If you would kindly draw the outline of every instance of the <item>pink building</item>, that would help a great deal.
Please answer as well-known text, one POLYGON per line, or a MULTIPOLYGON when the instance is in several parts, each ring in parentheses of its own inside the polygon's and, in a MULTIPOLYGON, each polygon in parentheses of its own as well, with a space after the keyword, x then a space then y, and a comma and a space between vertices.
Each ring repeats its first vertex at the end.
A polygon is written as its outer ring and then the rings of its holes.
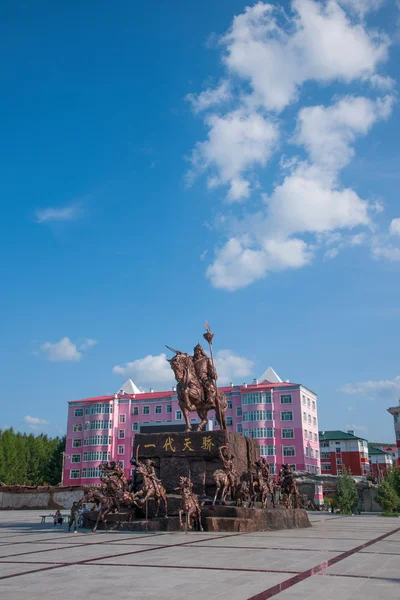
MULTIPOLYGON (((99 464, 109 460, 120 461, 128 478, 131 473, 130 462, 135 435, 151 426, 153 431, 184 429, 183 416, 179 408, 175 388, 170 391, 142 393, 132 381, 128 380, 117 393, 113 395, 70 401, 68 419, 66 449, 63 477, 64 485, 99 483, 99 464)), ((219 388, 226 394, 228 405, 226 416, 228 429, 257 439, 260 446, 260 455, 268 457, 272 473, 276 474, 283 463, 291 463, 295 470, 320 474, 317 403, 317 395, 301 384, 283 382, 272 368, 268 368, 259 381, 255 379, 252 384, 234 385, 219 388)), ((215 421, 209 420, 209 429, 218 428, 215 421)), ((199 423, 197 417, 192 419, 193 424, 199 423)))

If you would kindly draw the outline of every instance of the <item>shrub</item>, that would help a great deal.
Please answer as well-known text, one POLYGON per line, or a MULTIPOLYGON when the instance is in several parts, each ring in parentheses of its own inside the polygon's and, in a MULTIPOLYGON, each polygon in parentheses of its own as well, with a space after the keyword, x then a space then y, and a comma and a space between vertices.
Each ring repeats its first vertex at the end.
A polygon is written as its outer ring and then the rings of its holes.
POLYGON ((381 484, 377 493, 376 500, 381 507, 384 511, 384 514, 391 514, 395 512, 399 509, 400 505, 400 499, 396 491, 390 481, 386 478, 381 484))
POLYGON ((358 504, 358 497, 356 485, 354 480, 349 473, 345 472, 338 478, 335 496, 335 505, 339 508, 341 513, 345 514, 349 514, 353 513, 358 504))

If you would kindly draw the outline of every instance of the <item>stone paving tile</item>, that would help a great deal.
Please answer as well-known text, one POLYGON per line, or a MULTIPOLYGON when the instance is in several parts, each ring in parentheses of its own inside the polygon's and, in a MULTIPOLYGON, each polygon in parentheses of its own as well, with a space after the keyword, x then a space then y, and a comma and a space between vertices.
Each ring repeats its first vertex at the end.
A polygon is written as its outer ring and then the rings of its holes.
POLYGON ((148 549, 148 547, 136 545, 128 549, 112 545, 105 546, 101 544, 97 546, 92 545, 84 547, 62 548, 50 549, 43 552, 43 546, 40 547, 40 553, 27 547, 28 554, 24 554, 12 556, 8 556, 7 560, 13 559, 17 562, 24 562, 26 563, 39 561, 44 562, 59 562, 74 563, 84 560, 98 558, 106 556, 116 557, 120 554, 127 552, 136 552, 148 549))
MULTIPOLYGON (((400 555, 394 556, 363 553, 357 553, 330 567, 325 572, 327 575, 332 574, 341 574, 380 577, 395 579, 400 580, 400 555)), ((399 598, 400 596, 400 585, 399 587, 399 598)))
POLYGON ((234 574, 226 572, 170 569, 157 569, 118 567, 109 568, 106 575, 103 567, 91 565, 92 566, 73 566, 25 575, 0 582, 0 593, 8 600, 44 600, 56 600, 69 597, 87 597, 99 600, 110 600, 110 592, 113 599, 121 600, 132 599, 138 600, 162 598, 164 600, 183 600, 189 597, 194 600, 224 598, 232 600, 243 600, 285 579, 287 574, 258 574, 256 580, 249 574, 234 574))
POLYGON ((7 600, 61 600, 78 595, 102 599, 175 600, 205 600, 249 600, 253 596, 272 588, 274 597, 285 600, 297 599, 340 600, 398 599, 400 586, 400 532, 392 533, 400 524, 400 520, 371 516, 343 517, 318 513, 309 515, 313 528, 247 534, 169 533, 158 535, 128 532, 93 532, 80 530, 79 534, 68 534, 64 528, 53 528, 52 524, 41 525, 34 511, 0 511, 0 598, 7 600), (372 544, 325 569, 327 562, 387 533, 391 534, 383 540, 372 544), (278 586, 293 580, 294 573, 302 573, 307 578, 280 592, 278 586), (92 558, 92 563, 81 565, 79 561, 92 558), (284 571, 277 573, 264 573, 262 569, 284 571), (242 569, 260 569, 256 574, 242 569), (7 558, 11 553, 22 555, 7 558))
POLYGON ((160 565, 204 567, 210 566, 219 568, 244 569, 269 569, 283 571, 301 572, 329 559, 338 554, 324 552, 304 553, 298 550, 281 552, 273 550, 254 550, 244 549, 240 552, 227 548, 219 549, 217 553, 213 553, 212 563, 210 563, 210 549, 198 547, 175 547, 173 548, 157 550, 150 553, 134 554, 114 559, 106 559, 96 562, 96 564, 120 563, 125 564, 147 564, 160 565))

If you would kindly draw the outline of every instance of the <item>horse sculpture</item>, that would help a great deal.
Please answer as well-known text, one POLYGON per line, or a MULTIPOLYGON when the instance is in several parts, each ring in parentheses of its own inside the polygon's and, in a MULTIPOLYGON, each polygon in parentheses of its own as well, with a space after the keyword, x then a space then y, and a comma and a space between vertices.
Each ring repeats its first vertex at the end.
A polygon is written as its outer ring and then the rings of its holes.
POLYGON ((141 507, 145 506, 148 500, 155 500, 156 504, 156 517, 158 516, 162 499, 163 503, 164 515, 168 519, 168 508, 166 491, 161 481, 156 476, 153 464, 149 459, 144 464, 138 460, 139 445, 136 452, 136 459, 134 463, 136 467, 136 473, 141 476, 143 480, 143 488, 134 494, 131 494, 132 499, 136 504, 138 498, 140 503, 137 505, 141 507))
POLYGON ((228 494, 233 499, 238 482, 238 476, 233 463, 233 455, 229 453, 226 446, 221 446, 219 449, 219 454, 224 467, 223 469, 219 469, 214 472, 213 477, 216 487, 215 495, 213 501, 214 506, 220 493, 220 501, 224 506, 228 494))
POLYGON ((92 503, 100 505, 100 509, 94 526, 92 530, 94 532, 96 532, 98 525, 101 520, 105 522, 105 529, 107 524, 106 516, 113 511, 118 511, 119 505, 115 498, 115 497, 106 495, 101 489, 97 488, 89 488, 86 492, 82 500, 84 502, 88 503, 92 503))
POLYGON ((253 502, 258 499, 261 503, 262 508, 266 508, 268 504, 268 499, 270 494, 274 509, 276 505, 275 499, 276 485, 274 480, 270 474, 270 468, 269 464, 265 458, 261 457, 255 464, 256 470, 255 480, 253 484, 254 495, 255 497, 253 502))
POLYGON ((205 393, 204 385, 200 381, 196 374, 193 358, 189 355, 181 352, 177 352, 174 358, 169 361, 174 372, 177 383, 177 387, 178 403, 182 411, 186 425, 186 431, 191 431, 192 427, 190 422, 189 411, 196 411, 201 421, 196 430, 201 431, 207 423, 207 415, 209 410, 215 409, 216 418, 221 428, 226 430, 225 418, 224 413, 227 407, 227 403, 225 395, 219 391, 215 385, 211 384, 205 393))
POLYGON ((179 511, 179 522, 181 529, 183 526, 182 516, 185 514, 186 530, 192 529, 192 521, 196 530, 204 531, 203 530, 201 519, 201 511, 198 496, 192 492, 193 485, 187 477, 180 476, 179 485, 176 490, 180 491, 182 498, 182 507, 179 511))
POLYGON ((293 472, 289 464, 283 464, 279 474, 278 485, 280 486, 281 494, 281 503, 287 508, 303 508, 303 502, 297 487, 297 485, 293 478, 293 472))

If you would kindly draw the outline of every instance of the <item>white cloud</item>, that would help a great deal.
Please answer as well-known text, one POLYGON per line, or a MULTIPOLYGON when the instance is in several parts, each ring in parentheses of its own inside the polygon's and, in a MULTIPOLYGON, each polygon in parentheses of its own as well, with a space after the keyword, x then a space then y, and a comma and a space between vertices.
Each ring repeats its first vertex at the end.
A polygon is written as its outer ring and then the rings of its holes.
POLYGON ((256 105, 260 105, 269 110, 280 111, 296 99, 299 86, 310 79, 326 83, 338 79, 346 82, 369 78, 375 74, 378 65, 387 58, 388 40, 374 32, 369 32, 363 24, 351 22, 339 5, 332 0, 328 2, 308 0, 294 0, 292 3, 293 17, 281 18, 281 10, 273 5, 259 2, 234 18, 231 29, 222 41, 226 48, 225 63, 229 72, 249 82, 253 92, 247 100, 256 105), (286 26, 281 25, 282 20, 286 26))
POLYGON ((392 400, 397 398, 400 393, 400 376, 397 376, 392 379, 386 380, 372 380, 355 383, 349 383, 340 387, 339 391, 340 391, 346 394, 357 395, 364 395, 370 398, 381 398, 385 400, 392 400))
POLYGON ((196 144, 191 157, 192 169, 188 175, 189 181, 202 171, 211 170, 212 175, 208 179, 209 188, 228 184, 230 188, 228 199, 234 202, 249 196, 249 182, 240 175, 258 166, 264 166, 268 160, 275 146, 279 136, 277 125, 272 121, 265 118, 256 112, 250 113, 243 110, 236 110, 221 117, 214 114, 210 115, 206 118, 206 124, 209 130, 207 140, 196 144))
POLYGON ((357 135, 365 135, 377 120, 386 119, 390 116, 393 104, 393 96, 388 96, 374 101, 364 97, 348 96, 327 107, 321 106, 314 106, 301 109, 299 113, 295 141, 305 147, 312 161, 330 172, 335 173, 348 164, 354 156, 354 150, 351 145, 354 144, 357 135))
POLYGON ((172 384, 175 380, 174 375, 169 363, 167 361, 167 357, 165 352, 155 356, 149 355, 140 359, 120 365, 114 366, 112 370, 114 374, 132 377, 134 381, 137 385, 154 385, 152 386, 172 384))
POLYGON ((229 100, 231 95, 230 86, 228 81, 224 80, 216 89, 208 89, 198 94, 189 94, 185 97, 191 104, 194 112, 197 113, 204 111, 216 105, 220 104, 229 100))
POLYGON ((24 422, 30 425, 49 425, 49 421, 35 417, 33 417, 28 415, 24 417, 24 422))
POLYGON ((80 204, 72 204, 67 206, 58 208, 50 207, 42 209, 37 209, 35 212, 35 220, 38 224, 43 223, 58 221, 70 221, 75 220, 81 216, 82 212, 82 208, 80 204))
POLYGON ((96 345, 97 343, 97 341, 93 339, 89 338, 87 338, 84 342, 80 344, 79 349, 83 351, 87 350, 96 345))
POLYGON ((40 346, 40 350, 49 361, 57 362, 66 361, 78 361, 82 358, 82 354, 77 348, 76 344, 73 343, 68 337, 64 337, 58 342, 54 343, 46 342, 40 346))
POLYGON ((225 384, 231 382, 237 382, 241 378, 249 377, 253 373, 254 363, 250 360, 237 355, 230 350, 227 349, 218 351, 215 358, 215 363, 218 375, 218 384, 225 384))
POLYGON ((359 15, 360 17, 364 17, 367 13, 379 10, 385 1, 386 0, 338 0, 338 3, 359 15))
POLYGON ((399 218, 395 218, 391 221, 389 231, 391 235, 400 235, 400 218, 398 217, 399 218))
MULTIPOLYGON (((120 365, 115 366, 112 370, 114 374, 132 377, 132 378, 137 385, 159 387, 172 385, 175 381, 174 374, 168 361, 165 353, 156 356, 150 355, 140 359, 120 365)), ((252 361, 237 355, 229 350, 219 350, 215 356, 215 361, 220 383, 226 383, 236 378, 248 376, 251 373, 253 365, 252 361)))
POLYGON ((400 261, 400 248, 384 242, 381 246, 380 244, 372 246, 372 256, 377 259, 385 259, 390 262, 396 262, 400 261))
POLYGON ((309 263, 313 255, 304 241, 296 238, 286 239, 266 239, 262 248, 255 241, 252 249, 245 238, 231 238, 217 254, 215 261, 207 268, 207 275, 215 287, 232 291, 248 285, 264 277, 270 271, 275 271, 290 268, 299 268, 309 263))
MULTIPOLYGON (((307 80, 325 84, 338 81, 346 83, 357 82, 382 90, 391 89, 394 82, 378 69, 388 57, 388 38, 367 26, 362 18, 366 13, 379 8, 380 0, 345 0, 340 4, 334 0, 293 0, 289 16, 280 6, 259 2, 234 18, 230 30, 220 40, 226 73, 223 83, 215 90, 207 90, 198 96, 190 95, 195 112, 213 106, 214 102, 223 107, 223 102, 229 99, 229 109, 205 116, 204 121, 209 133, 205 141, 197 142, 192 153, 189 180, 207 171, 209 188, 228 186, 226 201, 232 203, 247 200, 259 185, 258 173, 265 167, 276 149, 283 127, 275 115, 298 99, 301 87, 307 80), (350 18, 342 7, 350 11, 350 18)), ((236 290, 266 276, 269 272, 289 268, 300 268, 310 263, 317 252, 322 251, 325 259, 334 258, 342 248, 360 245, 372 240, 373 224, 371 220, 379 206, 360 197, 356 191, 342 186, 339 179, 340 171, 354 158, 354 145, 358 137, 367 134, 375 122, 390 117, 394 100, 392 95, 376 99, 357 96, 337 98, 327 106, 307 106, 299 111, 295 133, 291 141, 305 149, 308 155, 306 161, 302 155, 281 158, 280 165, 282 177, 264 201, 263 210, 236 219, 235 230, 227 230, 225 244, 217 250, 215 260, 207 269, 207 275, 215 287, 236 290), (323 244, 322 235, 339 233, 344 237, 339 243, 323 244), (357 231, 347 232, 362 227, 369 227, 370 235, 357 231)), ((374 243, 375 255, 397 260, 397 249, 374 243)), ((232 223, 232 218, 226 218, 225 223, 232 223)))

